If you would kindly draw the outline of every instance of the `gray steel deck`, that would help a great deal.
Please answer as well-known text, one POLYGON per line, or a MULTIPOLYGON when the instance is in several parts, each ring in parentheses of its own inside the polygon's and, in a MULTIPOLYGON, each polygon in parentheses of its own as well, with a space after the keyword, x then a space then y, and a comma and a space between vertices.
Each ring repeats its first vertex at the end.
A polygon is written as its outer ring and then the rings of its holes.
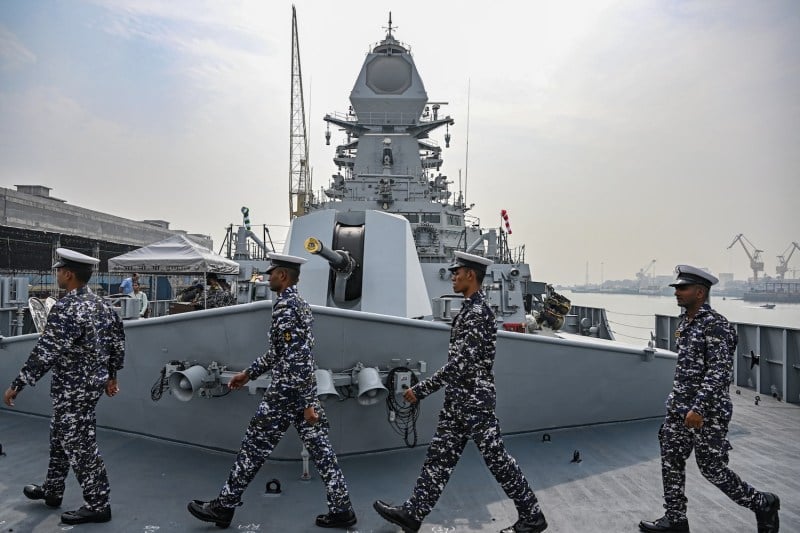
MULTIPOLYGON (((636 532, 638 520, 662 515, 660 471, 656 434, 660 420, 644 421, 550 431, 551 442, 542 442, 542 433, 506 436, 506 444, 532 482, 550 524, 549 533, 636 532), (579 450, 583 462, 572 464, 573 450, 579 450)), ((185 511, 188 499, 209 499, 217 493, 232 463, 233 455, 99 429, 98 437, 112 483, 112 523, 73 526, 82 531, 146 532, 150 533, 220 531, 213 525, 197 521, 185 511)), ((743 389, 735 398, 735 411, 730 433, 732 469, 758 488, 777 493, 782 499, 781 532, 800 532, 800 408, 767 397, 754 406, 754 392, 743 389)), ((62 510, 53 510, 23 497, 22 485, 42 481, 47 466, 48 419, 0 410, 0 442, 6 455, 0 457, 0 532, 39 533, 73 529, 59 523, 60 512, 81 505, 78 483, 70 476, 62 510)), ((315 472, 312 481, 300 481, 301 462, 271 461, 264 467, 250 487, 229 531, 244 532, 320 532, 313 524, 313 516, 325 511, 323 486, 315 472), (263 495, 267 480, 279 478, 284 492, 278 496, 263 495)), ((486 469, 474 445, 470 444, 436 508, 422 527, 423 532, 497 531, 516 520, 515 509, 486 469)), ((425 448, 340 457, 360 522, 349 531, 387 533, 399 531, 381 519, 370 507, 376 497, 400 503, 410 492, 424 457, 425 448)), ((752 512, 738 507, 702 477, 691 458, 686 479, 690 521, 693 533, 724 533, 756 531, 752 512)))

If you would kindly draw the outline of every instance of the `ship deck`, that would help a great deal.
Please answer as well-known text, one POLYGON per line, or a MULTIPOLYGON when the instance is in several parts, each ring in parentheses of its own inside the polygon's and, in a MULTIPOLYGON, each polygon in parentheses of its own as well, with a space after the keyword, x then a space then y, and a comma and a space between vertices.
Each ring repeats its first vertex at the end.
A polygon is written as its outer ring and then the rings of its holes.
MULTIPOLYGON (((660 420, 651 420, 548 431, 551 441, 543 442, 543 432, 506 436, 506 443, 532 484, 554 533, 636 532, 638 520, 662 515, 659 451, 656 435, 660 420), (583 461, 571 462, 576 449, 583 461)), ((74 526, 82 531, 146 532, 153 533, 218 531, 214 525, 197 521, 185 510, 188 500, 213 498, 226 477, 234 456, 230 454, 101 429, 97 436, 111 479, 113 520, 109 523, 74 526)), ((741 388, 741 394, 734 394, 735 408, 729 436, 733 448, 730 466, 744 479, 760 489, 777 493, 782 498, 781 531, 800 532, 800 408, 768 397, 754 405, 754 392, 741 388)), ((81 506, 81 493, 73 475, 69 477, 63 507, 57 511, 23 497, 22 486, 43 481, 48 459, 48 419, 2 410, 0 414, 0 439, 5 455, 0 457, 0 531, 26 533, 57 532, 72 528, 59 523, 60 512, 81 506)), ((268 531, 299 532, 323 531, 313 525, 313 516, 325 511, 324 489, 312 466, 312 480, 300 481, 300 461, 268 461, 249 488, 229 531, 262 533, 268 531), (263 494, 268 480, 281 480, 281 495, 263 494)), ((423 532, 496 532, 516 520, 516 511, 486 468, 473 444, 469 444, 438 504, 421 528, 423 532)), ((340 457, 359 521, 350 531, 386 533, 400 531, 382 520, 370 507, 375 498, 400 503, 410 492, 426 452, 419 448, 340 457)), ((756 531, 753 513, 734 504, 701 476, 692 458, 686 471, 690 521, 693 533, 724 533, 756 531)))

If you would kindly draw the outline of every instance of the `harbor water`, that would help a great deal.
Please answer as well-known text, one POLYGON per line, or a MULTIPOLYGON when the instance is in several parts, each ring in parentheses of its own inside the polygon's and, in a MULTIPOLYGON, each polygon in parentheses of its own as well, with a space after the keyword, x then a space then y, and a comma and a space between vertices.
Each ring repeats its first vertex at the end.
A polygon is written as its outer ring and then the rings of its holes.
MULTIPOLYGON (((599 293, 575 293, 565 290, 561 292, 575 305, 594 307, 601 307, 606 309, 609 325, 618 341, 634 344, 646 343, 650 338, 650 333, 655 331, 655 315, 678 316, 681 311, 673 296, 658 296, 599 293)), ((714 296, 712 289, 711 306, 728 318, 731 322, 775 326, 800 329, 800 304, 777 304, 771 309, 760 307, 758 303, 718 296, 714 296)))

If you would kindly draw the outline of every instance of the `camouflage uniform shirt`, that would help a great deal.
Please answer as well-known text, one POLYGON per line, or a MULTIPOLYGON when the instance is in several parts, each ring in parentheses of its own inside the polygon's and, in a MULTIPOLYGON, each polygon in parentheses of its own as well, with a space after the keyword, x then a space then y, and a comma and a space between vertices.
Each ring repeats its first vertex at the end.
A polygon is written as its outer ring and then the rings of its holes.
POLYGON ((673 387, 667 401, 668 411, 676 411, 683 415, 692 410, 704 417, 717 413, 731 413, 732 407, 729 392, 729 386, 732 380, 733 358, 738 339, 734 330, 725 317, 714 310, 706 303, 699 310, 695 317, 691 319, 684 315, 676 331, 678 357, 673 387))
POLYGON ((272 371, 272 382, 267 395, 279 399, 303 399, 306 407, 316 406, 316 383, 312 350, 314 346, 313 325, 313 317, 309 306, 299 295, 295 285, 284 290, 273 303, 272 320, 269 335, 269 345, 266 353, 256 359, 246 371, 250 378, 255 378, 268 371, 272 371))
POLYGON ((495 357, 497 331, 494 313, 486 302, 484 292, 476 291, 473 295, 463 301, 461 309, 454 319, 451 331, 447 363, 439 369, 429 378, 415 385, 412 392, 421 399, 435 392, 446 384, 445 409, 463 410, 468 412, 494 410, 496 400, 496 393, 492 369, 495 357))
POLYGON ((116 372, 124 366, 124 333, 122 321, 114 310, 100 297, 84 286, 69 292, 54 305, 48 316, 46 327, 12 386, 20 390, 26 385, 33 385, 52 368, 51 397, 55 400, 65 400, 80 394, 88 389, 103 388, 110 377, 116 377, 116 372))
POLYGON ((208 309, 223 307, 232 305, 235 303, 234 298, 231 292, 218 288, 216 289, 209 289, 206 299, 205 308, 208 309))
POLYGON ((477 291, 463 302, 461 309, 453 320, 447 362, 429 378, 415 385, 412 389, 417 398, 422 398, 445 386, 445 399, 434 436, 431 440, 424 463, 411 496, 403 505, 403 509, 415 519, 421 521, 429 514, 437 502, 469 439, 474 441, 488 468, 507 496, 512 499, 521 519, 533 522, 541 515, 541 509, 535 495, 516 461, 507 451, 502 441, 500 426, 495 414, 496 393, 492 369, 495 356, 497 335, 495 317, 482 292, 477 291))

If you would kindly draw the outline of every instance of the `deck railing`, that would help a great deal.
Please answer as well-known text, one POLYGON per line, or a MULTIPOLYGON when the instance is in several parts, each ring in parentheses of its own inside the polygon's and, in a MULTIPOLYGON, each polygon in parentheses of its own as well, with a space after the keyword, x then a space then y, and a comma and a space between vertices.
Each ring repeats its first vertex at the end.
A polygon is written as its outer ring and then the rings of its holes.
MULTIPOLYGON (((760 394, 766 394, 790 403, 800 404, 800 329, 744 323, 733 323, 739 338, 734 361, 734 381, 737 386, 754 390, 760 394)), ((656 315, 656 331, 657 347, 675 351, 677 346, 675 334, 679 321, 679 316, 656 315)))
POLYGON ((590 307, 573 305, 570 309, 569 314, 565 317, 564 330, 570 333, 580 334, 610 340, 615 340, 613 333, 609 325, 605 309, 590 307))

